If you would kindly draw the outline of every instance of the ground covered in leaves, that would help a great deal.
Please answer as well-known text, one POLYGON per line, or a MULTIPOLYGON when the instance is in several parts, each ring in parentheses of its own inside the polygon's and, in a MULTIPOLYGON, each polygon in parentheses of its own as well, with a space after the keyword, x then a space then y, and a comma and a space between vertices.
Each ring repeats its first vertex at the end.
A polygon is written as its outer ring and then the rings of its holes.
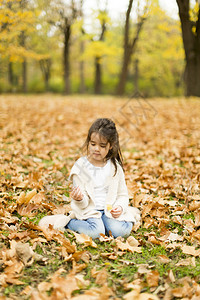
POLYGON ((50 95, 40 96, 2 96, 0 98, 0 238, 0 299, 30 299, 34 300, 93 299, 200 299, 200 99, 123 99, 108 97, 66 97, 50 95), (70 204, 68 176, 70 169, 81 153, 80 148, 84 142, 89 125, 98 117, 109 117, 115 120, 120 134, 123 151, 125 170, 131 205, 138 207, 141 211, 142 218, 140 223, 134 225, 131 235, 127 240, 103 236, 95 242, 86 236, 67 231, 63 232, 49 228, 44 230, 37 225, 42 216, 49 214, 66 213, 70 212, 70 204))

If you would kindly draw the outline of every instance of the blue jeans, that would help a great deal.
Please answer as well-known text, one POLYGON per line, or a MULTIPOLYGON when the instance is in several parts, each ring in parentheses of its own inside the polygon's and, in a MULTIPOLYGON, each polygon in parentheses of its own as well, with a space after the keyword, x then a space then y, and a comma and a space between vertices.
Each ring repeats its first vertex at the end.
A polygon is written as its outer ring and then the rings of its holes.
POLYGON ((103 217, 99 218, 89 218, 86 220, 71 219, 69 223, 66 226, 66 228, 79 233, 83 233, 93 238, 94 239, 100 237, 100 233, 107 234, 108 234, 108 236, 110 231, 111 233, 114 237, 115 238, 119 236, 125 237, 129 235, 132 229, 133 224, 132 222, 120 221, 116 220, 118 219, 113 219, 109 218, 105 215, 104 211, 100 211, 103 217))

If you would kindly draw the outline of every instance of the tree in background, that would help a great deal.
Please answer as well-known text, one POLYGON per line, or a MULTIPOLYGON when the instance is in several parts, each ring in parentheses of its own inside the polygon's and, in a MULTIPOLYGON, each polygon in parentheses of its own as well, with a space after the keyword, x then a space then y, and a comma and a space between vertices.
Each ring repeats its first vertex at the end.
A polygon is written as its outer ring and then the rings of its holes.
MULTIPOLYGON (((102 92, 102 66, 101 68, 102 62, 102 55, 97 54, 95 58, 95 77, 94 90, 95 94, 101 94, 102 92)), ((98 15, 98 19, 100 23, 101 29, 100 35, 98 40, 100 41, 98 42, 103 42, 104 40, 106 30, 106 26, 108 21, 108 14, 105 7, 105 10, 100 10, 98 15)))
POLYGON ((145 11, 142 16, 138 16, 139 20, 136 27, 136 32, 134 36, 132 38, 130 35, 130 25, 131 21, 130 20, 131 12, 133 4, 133 0, 129 0, 128 8, 127 9, 125 22, 124 35, 124 47, 122 65, 121 71, 120 73, 119 80, 117 88, 117 93, 118 95, 122 95, 124 93, 128 70, 131 59, 131 57, 136 47, 137 41, 138 43, 139 35, 141 30, 145 20, 146 20, 145 13, 145 11))
POLYGON ((44 58, 39 61, 41 70, 42 72, 45 84, 45 91, 48 92, 49 90, 49 81, 51 73, 51 66, 52 62, 50 58, 44 58))
MULTIPOLYGON (((84 38, 85 32, 83 28, 84 17, 83 8, 83 0, 80 3, 80 11, 81 25, 80 30, 79 28, 81 34, 80 43, 80 53, 82 54, 84 51, 85 47, 84 42, 84 38)), ((79 92, 81 93, 85 93, 86 89, 85 84, 85 65, 83 60, 81 58, 80 62, 79 67, 80 65, 80 79, 79 92)))
MULTIPOLYGON (((106 1, 99 1, 100 6, 90 10, 82 10, 83 0, 76 1, 68 0, 0 0, 0 91, 11 91, 10 86, 13 86, 12 91, 22 91, 23 84, 22 67, 24 61, 28 61, 27 78, 27 86, 28 92, 42 92, 46 91, 59 92, 77 92, 84 91, 94 93, 96 83, 100 85, 98 92, 110 94, 115 93, 123 63, 124 43, 124 19, 126 15, 123 11, 112 19, 109 10, 104 14, 104 5, 106 1), (24 9, 19 8, 23 1, 27 2, 24 9), (68 39, 63 38, 70 27, 68 39), (73 18, 73 4, 76 11, 75 18, 73 18), (85 89, 80 89, 82 82, 85 89), (97 57, 99 63, 94 65, 97 57), (99 72, 95 79, 96 69, 99 72), (64 50, 67 44, 68 52, 64 50), (10 80, 10 85, 8 85, 8 76, 10 80), (103 39, 100 38, 103 31, 103 39), (22 41, 24 38, 24 47, 22 41), (65 16, 67 19, 65 24, 65 16)), ((181 35, 180 24, 169 16, 160 8, 158 0, 148 0, 157 4, 157 8, 152 15, 152 7, 140 31, 139 39, 128 64, 126 80, 125 93, 132 93, 137 85, 139 90, 147 96, 168 96, 181 95, 183 91, 183 86, 180 79, 184 68, 184 55, 181 35)), ((131 46, 137 30, 137 24, 141 21, 133 8, 129 21, 129 37, 127 46, 131 46)), ((90 0, 84 0, 85 3, 90 0)))
POLYGON ((195 96, 200 97, 200 38, 200 12, 199 1, 196 0, 196 4, 192 12, 190 10, 190 0, 176 0, 178 5, 180 20, 181 21, 182 35, 186 61, 185 74, 186 95, 189 96, 195 96))
POLYGON ((41 75, 36 71, 32 68, 32 73, 33 77, 29 84, 30 91, 41 91, 50 92, 50 82, 51 76, 53 72, 52 67, 54 59, 57 60, 56 56, 59 48, 58 45, 60 41, 60 37, 56 34, 54 34, 55 29, 47 22, 47 17, 45 11, 43 10, 44 4, 41 0, 36 0, 34 4, 35 4, 35 10, 37 14, 37 18, 35 24, 36 30, 29 36, 31 47, 36 53, 40 54, 40 58, 38 61, 37 67, 39 66, 41 71, 41 75))
MULTIPOLYGON (((184 61, 184 52, 182 44, 181 29, 179 20, 172 19, 159 5, 160 4, 156 2, 152 5, 150 13, 143 27, 143 29, 140 35, 140 40, 134 55, 134 65, 136 59, 138 60, 139 76, 138 81, 139 89, 145 96, 150 97, 158 95, 165 96, 181 95, 183 92, 183 83, 184 61)), ((129 92, 133 92, 132 85, 133 78, 131 76, 131 68, 127 84, 127 89, 129 92)), ((133 66, 134 70, 135 66, 133 66)))
POLYGON ((30 34, 30 32, 34 31, 35 18, 34 11, 26 7, 25 10, 25 3, 23 1, 18 1, 14 0, 6 1, 0 0, 0 54, 2 59, 7 58, 8 60, 9 80, 11 85, 13 85, 15 76, 14 73, 14 63, 18 63, 21 62, 23 66, 22 71, 22 90, 26 93, 27 85, 27 70, 26 59, 31 58, 35 59, 39 59, 39 55, 30 49, 25 44, 25 36, 30 34))
MULTIPOLYGON (((27 61, 26 57, 23 57, 22 66, 22 88, 24 93, 27 93, 27 61)), ((19 35, 20 42, 19 42, 21 46, 25 49, 26 49, 26 37, 27 39, 26 32, 28 30, 22 29, 20 36, 19 35)), ((27 0, 22 0, 19 2, 20 8, 20 10, 23 12, 27 11, 27 0)))
POLYGON ((81 14, 80 9, 82 6, 82 0, 78 1, 70 0, 66 1, 58 0, 52 0, 48 1, 44 1, 44 8, 43 8, 47 15, 48 22, 54 27, 58 27, 63 36, 63 62, 64 84, 64 93, 68 95, 71 91, 70 74, 70 49, 72 29, 72 26, 81 14))
POLYGON ((103 71, 106 67, 104 63, 106 59, 111 59, 116 56, 118 48, 114 45, 113 40, 111 40, 107 37, 107 33, 112 29, 110 29, 111 23, 110 18, 108 14, 106 6, 107 4, 105 3, 104 7, 95 9, 91 17, 92 23, 92 27, 90 30, 84 29, 85 41, 87 42, 83 53, 81 56, 81 60, 87 61, 88 65, 90 65, 89 61, 94 60, 94 64, 92 68, 93 78, 94 76, 93 86, 94 84, 93 90, 95 94, 101 94, 103 89, 103 71))

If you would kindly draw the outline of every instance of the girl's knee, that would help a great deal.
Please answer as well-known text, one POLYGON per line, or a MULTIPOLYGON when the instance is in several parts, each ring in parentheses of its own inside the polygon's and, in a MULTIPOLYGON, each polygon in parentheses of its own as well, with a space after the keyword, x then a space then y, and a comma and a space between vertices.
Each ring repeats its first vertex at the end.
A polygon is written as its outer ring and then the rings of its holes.
POLYGON ((94 232, 94 230, 90 232, 89 231, 87 235, 91 237, 93 238, 91 239, 95 239, 100 237, 102 233, 103 234, 105 235, 105 229, 101 230, 95 230, 94 232))
POLYGON ((132 223, 130 222, 119 222, 111 225, 110 223, 110 225, 107 229, 107 230, 109 234, 109 230, 111 232, 114 238, 116 238, 120 236, 123 237, 128 237, 130 234, 132 230, 132 223))
POLYGON ((105 228, 101 219, 94 219, 82 220, 72 219, 68 224, 67 228, 80 234, 83 233, 93 238, 91 239, 95 239, 99 237, 101 233, 105 234, 105 228))
POLYGON ((114 238, 116 238, 120 236, 120 237, 124 237, 125 238, 129 236, 131 232, 131 230, 121 230, 115 231, 117 230, 113 230, 111 231, 114 238))

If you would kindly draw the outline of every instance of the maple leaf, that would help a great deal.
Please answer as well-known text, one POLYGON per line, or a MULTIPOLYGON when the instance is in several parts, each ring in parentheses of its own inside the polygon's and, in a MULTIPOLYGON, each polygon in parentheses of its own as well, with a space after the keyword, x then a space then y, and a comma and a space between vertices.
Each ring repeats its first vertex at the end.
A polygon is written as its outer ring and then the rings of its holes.
POLYGON ((33 189, 33 190, 29 192, 28 192, 26 195, 24 191, 22 192, 21 193, 19 197, 16 202, 18 205, 27 204, 29 203, 31 199, 35 196, 37 192, 36 189, 33 189))
POLYGON ((131 245, 128 240, 125 243, 120 240, 117 237, 116 242, 116 244, 119 249, 123 251, 125 250, 129 251, 133 253, 135 252, 140 253, 142 252, 141 248, 136 246, 131 246, 131 245))
POLYGON ((181 247, 181 248, 184 254, 187 254, 195 256, 200 256, 200 249, 197 250, 196 251, 194 246, 190 246, 184 245, 182 246, 181 247))
POLYGON ((74 232, 75 238, 76 236, 76 241, 81 244, 84 244, 84 247, 90 246, 96 248, 97 248, 97 244, 92 240, 92 238, 87 235, 83 233, 79 234, 79 233, 74 232))
POLYGON ((159 282, 159 272, 156 270, 154 270, 148 273, 147 274, 147 283, 149 287, 157 287, 159 282))

